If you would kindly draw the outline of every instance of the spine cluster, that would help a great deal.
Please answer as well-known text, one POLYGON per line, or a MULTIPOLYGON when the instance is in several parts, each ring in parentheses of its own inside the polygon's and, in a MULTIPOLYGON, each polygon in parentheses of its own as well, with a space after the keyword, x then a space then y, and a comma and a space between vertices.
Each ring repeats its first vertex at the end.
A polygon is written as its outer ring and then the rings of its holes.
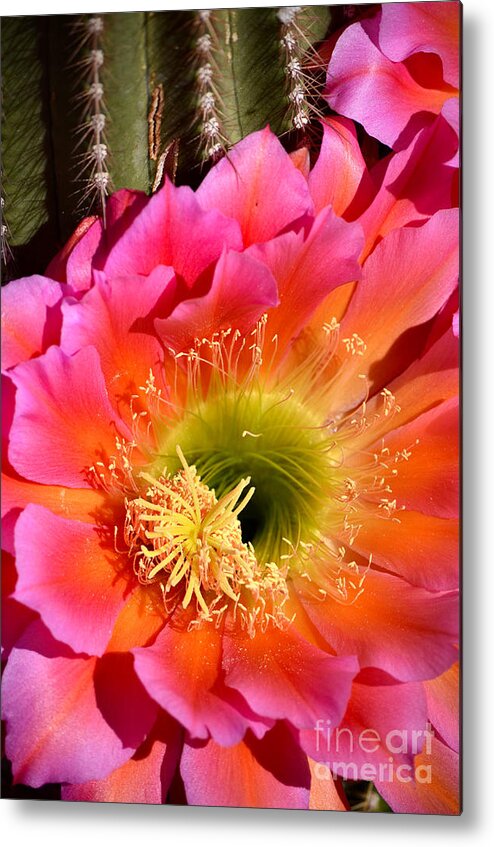
POLYGON ((4 266, 6 266, 11 256, 11 251, 8 243, 9 231, 4 215, 5 200, 2 194, 1 199, 1 217, 0 240, 1 257, 4 266))
POLYGON ((108 146, 106 137, 107 113, 104 97, 104 87, 101 74, 105 59, 102 45, 104 28, 103 17, 93 16, 83 22, 83 43, 85 54, 79 63, 84 73, 84 90, 80 96, 84 103, 84 121, 80 131, 82 135, 81 141, 87 148, 80 156, 85 185, 81 201, 81 205, 96 197, 104 217, 105 199, 111 188, 111 179, 107 168, 108 146))
POLYGON ((201 147, 204 151, 204 158, 214 162, 225 152, 228 142, 223 125, 221 97, 217 86, 218 70, 214 55, 218 47, 218 37, 211 19, 212 10, 199 10, 197 14, 197 37, 195 41, 195 55, 197 67, 196 76, 196 84, 198 97, 197 104, 198 119, 200 130, 201 147))
POLYGON ((321 59, 313 48, 308 34, 304 31, 299 21, 300 15, 303 9, 299 6, 280 7, 277 13, 278 18, 281 24, 281 36, 280 43, 287 82, 287 86, 291 126, 297 130, 304 130, 310 122, 312 117, 321 116, 315 104, 320 93, 317 84, 317 72, 321 66, 321 59))

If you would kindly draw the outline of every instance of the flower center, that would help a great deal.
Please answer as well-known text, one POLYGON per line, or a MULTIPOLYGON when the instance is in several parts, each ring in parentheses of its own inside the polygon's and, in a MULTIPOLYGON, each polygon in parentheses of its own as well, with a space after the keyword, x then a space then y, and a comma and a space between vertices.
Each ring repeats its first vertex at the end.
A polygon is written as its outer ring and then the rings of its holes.
POLYGON ((250 478, 243 479, 218 500, 214 491, 202 482, 195 468, 187 463, 181 448, 177 446, 177 454, 182 467, 175 475, 164 473, 158 481, 145 473, 140 475, 150 484, 145 495, 127 502, 124 537, 134 561, 134 570, 142 584, 158 582, 162 590, 165 606, 170 613, 179 605, 186 610, 194 600, 197 613, 196 621, 205 620, 219 622, 228 608, 233 605, 234 617, 240 617, 242 625, 253 635, 257 625, 265 625, 271 618, 279 627, 288 623, 282 610, 288 595, 284 575, 272 564, 260 566, 251 545, 243 542, 238 516, 252 498, 255 489, 249 487, 250 478))
POLYGON ((252 542, 259 560, 279 561, 286 545, 282 539, 289 539, 293 543, 307 538, 317 525, 319 511, 326 506, 326 481, 331 470, 326 452, 327 436, 318 427, 314 414, 289 393, 265 392, 255 385, 249 392, 229 390, 220 395, 215 392, 205 400, 195 404, 194 415, 187 415, 170 434, 163 446, 162 458, 168 467, 172 467, 175 444, 179 443, 190 463, 195 465, 205 483, 221 497, 248 474, 256 491, 240 515, 243 542, 252 542))
POLYGON ((280 562, 299 544, 312 540, 321 523, 321 514, 327 511, 332 479, 334 437, 324 418, 325 399, 319 390, 313 396, 313 387, 332 352, 334 333, 328 326, 323 341, 301 365, 286 369, 286 376, 280 376, 280 363, 273 367, 276 356, 276 337, 265 343, 267 318, 263 316, 249 337, 229 329, 217 334, 211 339, 197 339, 193 350, 173 356, 182 381, 186 371, 186 387, 181 405, 176 403, 171 415, 169 403, 166 416, 155 427, 158 436, 159 452, 152 469, 154 476, 165 467, 175 473, 178 469, 176 447, 178 443, 189 463, 195 466, 202 479, 220 497, 248 475, 256 491, 240 515, 243 542, 252 542, 259 561, 280 562))

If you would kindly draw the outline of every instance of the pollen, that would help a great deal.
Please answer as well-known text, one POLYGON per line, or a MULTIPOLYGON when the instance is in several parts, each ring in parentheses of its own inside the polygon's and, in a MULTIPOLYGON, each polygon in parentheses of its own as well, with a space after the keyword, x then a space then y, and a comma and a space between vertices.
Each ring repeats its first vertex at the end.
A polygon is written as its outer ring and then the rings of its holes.
POLYGON ((182 469, 173 475, 164 472, 157 480, 143 472, 140 477, 149 485, 144 496, 127 501, 124 536, 139 581, 145 585, 157 582, 160 586, 167 611, 195 606, 194 625, 206 620, 219 624, 228 610, 253 635, 259 625, 265 627, 272 621, 281 626, 287 622, 282 610, 288 592, 283 574, 271 564, 259 566, 252 545, 243 543, 239 515, 255 493, 247 476, 219 499, 198 475, 195 467, 188 464, 181 448, 176 447, 182 469))

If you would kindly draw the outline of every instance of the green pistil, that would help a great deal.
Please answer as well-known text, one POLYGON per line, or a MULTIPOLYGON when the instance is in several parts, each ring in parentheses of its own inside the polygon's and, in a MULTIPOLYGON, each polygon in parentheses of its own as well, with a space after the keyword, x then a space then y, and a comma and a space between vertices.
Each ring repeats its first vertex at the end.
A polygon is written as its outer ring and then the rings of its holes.
POLYGON ((311 539, 318 528, 321 515, 327 505, 328 483, 331 475, 328 454, 328 436, 311 410, 301 405, 294 396, 274 392, 266 393, 257 388, 246 394, 238 391, 219 393, 198 404, 172 430, 168 428, 162 439, 160 454, 155 464, 160 471, 166 466, 171 474, 179 470, 176 448, 179 444, 190 466, 194 464, 203 481, 220 497, 248 475, 256 493, 240 516, 244 541, 251 541, 259 561, 281 562, 281 557, 290 553, 290 547, 311 539))

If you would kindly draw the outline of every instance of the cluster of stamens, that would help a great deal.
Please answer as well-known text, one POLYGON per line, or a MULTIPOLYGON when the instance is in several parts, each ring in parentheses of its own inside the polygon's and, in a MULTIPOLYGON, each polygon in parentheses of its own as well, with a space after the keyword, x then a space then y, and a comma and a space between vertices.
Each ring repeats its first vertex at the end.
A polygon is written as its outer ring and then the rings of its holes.
POLYGON ((185 610, 194 602, 195 612, 191 624, 209 621, 219 625, 227 610, 231 609, 231 621, 238 620, 252 637, 258 627, 265 628, 270 621, 281 628, 288 622, 282 610, 288 595, 285 578, 281 570, 271 563, 262 567, 258 564, 252 545, 243 543, 240 523, 238 517, 254 494, 252 487, 247 490, 250 480, 245 478, 218 500, 214 491, 202 482, 194 466, 189 466, 181 450, 176 448, 183 468, 173 476, 165 472, 158 480, 141 473, 150 486, 144 495, 127 501, 124 535, 137 577, 142 584, 159 583, 166 609, 170 612, 180 606, 185 610))

